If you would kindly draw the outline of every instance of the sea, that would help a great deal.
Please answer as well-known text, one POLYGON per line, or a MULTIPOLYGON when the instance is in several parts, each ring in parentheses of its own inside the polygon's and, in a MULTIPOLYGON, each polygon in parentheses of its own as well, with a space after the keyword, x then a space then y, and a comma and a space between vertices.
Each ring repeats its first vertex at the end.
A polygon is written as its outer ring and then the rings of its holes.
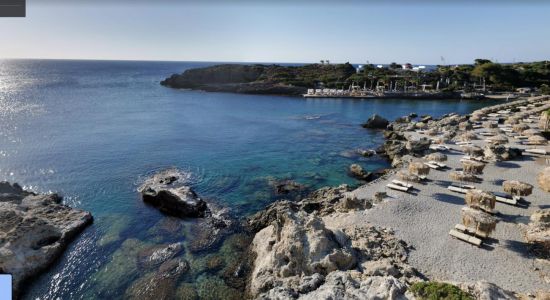
MULTIPOLYGON (((228 210, 236 220, 242 220, 273 202, 290 196, 277 193, 273 182, 293 181, 301 185, 305 192, 326 186, 349 185, 353 187, 361 184, 347 174, 349 164, 357 163, 370 172, 390 166, 380 156, 362 157, 356 154, 356 149, 375 149, 383 143, 382 131, 363 129, 360 124, 376 113, 390 120, 409 114, 440 116, 449 113, 466 113, 496 102, 450 100, 350 99, 305 99, 298 97, 217 93, 162 87, 159 82, 172 74, 217 63, 213 62, 173 62, 62 60, 0 60, 0 180, 15 182, 34 192, 61 194, 66 205, 90 211, 94 217, 94 223, 83 231, 49 269, 23 286, 23 299, 118 299, 130 294, 151 272, 135 262, 140 250, 176 242, 191 243, 196 235, 192 220, 174 219, 143 203, 136 188, 150 175, 169 168, 175 168, 188 175, 188 183, 204 199, 228 210)), ((203 299, 240 299, 244 286, 228 278, 245 251, 250 238, 237 231, 209 249, 195 253, 186 249, 182 255, 189 263, 190 271, 176 282, 165 283, 182 299, 197 297, 203 299)))

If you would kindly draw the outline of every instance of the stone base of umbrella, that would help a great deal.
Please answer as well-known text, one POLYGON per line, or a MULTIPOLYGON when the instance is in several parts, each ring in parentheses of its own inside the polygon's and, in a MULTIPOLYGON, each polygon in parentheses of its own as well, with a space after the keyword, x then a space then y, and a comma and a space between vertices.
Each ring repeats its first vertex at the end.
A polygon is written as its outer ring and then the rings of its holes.
POLYGON ((476 183, 481 181, 481 178, 473 174, 466 173, 462 171, 453 171, 449 173, 449 177, 454 181, 463 182, 472 182, 476 183))
POLYGON ((465 196, 465 201, 468 207, 482 210, 486 212, 492 212, 495 207, 496 199, 495 195, 491 193, 487 192, 477 189, 468 190, 465 196))
POLYGON ((550 192, 550 167, 546 167, 537 177, 537 181, 541 189, 547 192, 550 192))
POLYGON ((484 163, 478 161, 468 160, 463 160, 462 163, 463 171, 467 173, 474 174, 482 174, 484 169, 485 165, 484 163))
POLYGON ((409 172, 412 174, 419 175, 419 176, 424 175, 428 175, 429 173, 430 168, 422 163, 423 162, 411 162, 408 167, 409 172))

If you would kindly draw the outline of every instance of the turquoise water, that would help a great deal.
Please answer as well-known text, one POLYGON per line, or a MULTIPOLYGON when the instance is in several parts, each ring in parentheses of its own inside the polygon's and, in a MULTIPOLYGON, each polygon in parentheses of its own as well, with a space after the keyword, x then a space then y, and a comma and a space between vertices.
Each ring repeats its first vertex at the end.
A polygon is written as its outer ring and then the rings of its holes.
MULTIPOLYGON (((73 243, 55 266, 28 286, 26 298, 82 298, 90 295, 91 291, 105 288, 96 275, 112 260, 113 253, 124 253, 120 247, 126 239, 135 238, 144 243, 163 243, 188 239, 185 228, 171 233, 153 232, 166 217, 143 203, 135 190, 143 178, 155 171, 175 167, 191 173, 191 183, 200 195, 231 209, 234 215, 241 216, 252 213, 279 198, 268 184, 270 178, 294 180, 311 188, 357 182, 347 176, 346 169, 352 163, 359 163, 370 170, 386 167, 388 163, 377 157, 367 158, 348 157, 346 150, 376 148, 382 141, 381 132, 362 129, 359 125, 375 112, 391 120, 413 112, 437 116, 451 112, 466 113, 487 104, 466 101, 380 100, 303 99, 290 97, 243 95, 169 89, 159 85, 159 81, 171 74, 210 63, 22 60, 0 61, 0 179, 20 183, 30 189, 40 192, 54 191, 64 195, 66 203, 92 212, 96 221, 73 243)), ((202 272, 199 265, 184 281, 200 286, 216 285, 224 287, 221 272, 202 272)), ((207 255, 223 252, 227 263, 238 237, 207 254, 187 257, 199 261, 207 255)), ((111 296, 122 296, 130 281, 114 286, 111 296)), ((132 269, 119 271, 135 273, 132 269)))

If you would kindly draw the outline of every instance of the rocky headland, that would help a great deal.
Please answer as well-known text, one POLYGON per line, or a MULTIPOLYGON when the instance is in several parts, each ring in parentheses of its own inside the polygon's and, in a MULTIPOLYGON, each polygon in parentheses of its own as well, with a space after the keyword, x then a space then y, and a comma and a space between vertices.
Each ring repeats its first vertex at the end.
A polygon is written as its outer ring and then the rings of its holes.
POLYGON ((24 190, 16 183, 0 182, 0 273, 8 273, 13 275, 13 285, 14 297, 17 298, 22 288, 22 283, 37 275, 53 263, 62 253, 67 246, 87 225, 91 224, 93 219, 90 213, 82 210, 69 207, 61 203, 62 199, 58 194, 38 194, 24 190))
POLYGON ((315 64, 300 66, 260 65, 261 64, 251 65, 227 64, 187 70, 181 74, 175 74, 161 81, 162 85, 174 88, 195 89, 216 92, 229 92, 249 94, 262 94, 300 96, 317 83, 327 79, 333 81, 346 78, 355 73, 355 69, 350 63, 343 64, 325 65, 315 64))

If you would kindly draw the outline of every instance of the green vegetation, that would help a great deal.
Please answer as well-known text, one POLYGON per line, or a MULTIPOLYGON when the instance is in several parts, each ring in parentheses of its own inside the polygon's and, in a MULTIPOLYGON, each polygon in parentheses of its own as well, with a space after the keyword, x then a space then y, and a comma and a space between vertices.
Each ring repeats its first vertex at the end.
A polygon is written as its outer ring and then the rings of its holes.
POLYGON ((472 296, 453 285, 447 283, 437 282, 420 282, 413 284, 410 288, 411 292, 420 300, 471 300, 475 299, 472 296))

